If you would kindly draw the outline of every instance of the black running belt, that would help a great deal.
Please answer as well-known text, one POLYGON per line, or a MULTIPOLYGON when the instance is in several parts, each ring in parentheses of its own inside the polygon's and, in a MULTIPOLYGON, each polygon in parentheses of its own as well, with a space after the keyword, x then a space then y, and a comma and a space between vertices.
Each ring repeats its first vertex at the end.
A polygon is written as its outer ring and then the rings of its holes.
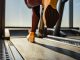
POLYGON ((28 32, 27 30, 10 30, 10 36, 27 36, 28 32))

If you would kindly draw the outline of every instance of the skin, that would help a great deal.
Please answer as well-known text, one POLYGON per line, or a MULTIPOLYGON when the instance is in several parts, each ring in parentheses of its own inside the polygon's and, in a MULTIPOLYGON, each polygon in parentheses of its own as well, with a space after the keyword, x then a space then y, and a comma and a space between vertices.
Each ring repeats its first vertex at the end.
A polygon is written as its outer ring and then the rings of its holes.
POLYGON ((53 9, 56 9, 57 1, 59 0, 42 0, 42 6, 44 7, 43 16, 44 26, 47 27, 45 15, 46 8, 50 5, 51 5, 53 9))

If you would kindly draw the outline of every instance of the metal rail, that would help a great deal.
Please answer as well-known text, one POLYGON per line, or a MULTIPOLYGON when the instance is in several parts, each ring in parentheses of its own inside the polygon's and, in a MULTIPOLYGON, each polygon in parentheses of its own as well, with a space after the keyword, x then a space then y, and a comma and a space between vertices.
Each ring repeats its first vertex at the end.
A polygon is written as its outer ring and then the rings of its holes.
POLYGON ((19 52, 15 47, 10 41, 2 40, 0 40, 0 60, 24 60, 24 59, 19 52))
POLYGON ((4 43, 4 40, 0 40, 0 60, 10 60, 10 58, 7 50, 4 43))
POLYGON ((5 39, 6 50, 7 48, 10 58, 10 60, 24 60, 24 59, 16 48, 11 41, 6 41, 5 39))
POLYGON ((63 43, 68 43, 74 45, 78 47, 80 47, 80 40, 75 39, 71 39, 67 38, 59 37, 48 35, 48 38, 57 40, 58 41, 65 42, 63 43))

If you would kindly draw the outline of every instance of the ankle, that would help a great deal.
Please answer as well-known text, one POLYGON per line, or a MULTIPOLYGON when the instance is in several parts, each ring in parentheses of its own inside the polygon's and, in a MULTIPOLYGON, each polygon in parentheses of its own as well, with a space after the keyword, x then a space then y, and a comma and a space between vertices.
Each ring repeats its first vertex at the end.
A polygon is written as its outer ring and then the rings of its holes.
POLYGON ((28 34, 32 35, 35 35, 35 32, 31 32, 28 34))

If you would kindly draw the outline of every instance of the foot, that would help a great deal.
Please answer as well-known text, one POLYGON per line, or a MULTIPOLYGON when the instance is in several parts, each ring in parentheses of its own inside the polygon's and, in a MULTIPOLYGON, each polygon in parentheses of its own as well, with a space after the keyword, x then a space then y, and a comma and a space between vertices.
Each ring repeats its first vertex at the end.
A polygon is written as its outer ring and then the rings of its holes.
POLYGON ((32 43, 34 43, 35 37, 35 33, 34 32, 30 32, 27 37, 28 41, 32 43))
POLYGON ((43 37, 47 37, 47 28, 45 27, 43 31, 43 37))
POLYGON ((39 33, 38 34, 38 38, 43 38, 43 34, 39 33))
POLYGON ((45 29, 40 30, 42 29, 39 29, 38 36, 40 38, 47 37, 47 28, 43 28, 45 29))
POLYGON ((43 29, 39 29, 38 33, 38 37, 41 38, 43 38, 43 29))

